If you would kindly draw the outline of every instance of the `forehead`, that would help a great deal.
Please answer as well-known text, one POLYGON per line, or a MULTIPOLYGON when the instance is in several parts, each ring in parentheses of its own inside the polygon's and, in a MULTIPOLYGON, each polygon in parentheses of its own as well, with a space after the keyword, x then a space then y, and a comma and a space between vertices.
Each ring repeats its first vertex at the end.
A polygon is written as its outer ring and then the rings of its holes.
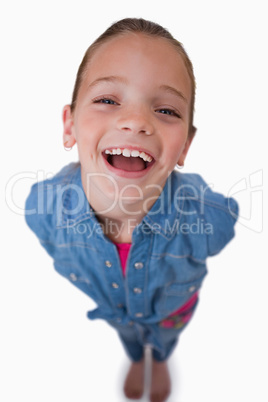
POLYGON ((191 90, 191 84, 189 75, 182 57, 174 45, 164 38, 153 37, 142 33, 129 33, 122 35, 113 37, 95 49, 89 60, 86 71, 85 80, 88 83, 102 76, 113 75, 118 75, 135 79, 143 78, 146 83, 151 80, 162 81, 162 84, 172 85, 179 85, 181 90, 184 90, 185 94, 190 96, 191 90))

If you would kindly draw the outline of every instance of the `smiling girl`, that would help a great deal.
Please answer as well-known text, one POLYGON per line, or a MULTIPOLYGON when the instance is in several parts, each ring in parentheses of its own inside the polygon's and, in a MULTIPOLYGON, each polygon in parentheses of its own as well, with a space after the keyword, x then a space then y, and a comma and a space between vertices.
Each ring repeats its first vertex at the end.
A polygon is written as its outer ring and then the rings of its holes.
POLYGON ((198 302, 198 292, 206 273, 206 258, 219 252, 234 235, 233 227, 237 217, 237 205, 234 200, 213 192, 199 175, 178 173, 174 168, 183 165, 195 133, 193 122, 195 83, 192 65, 182 45, 171 36, 168 31, 156 24, 142 19, 124 19, 114 24, 89 47, 79 68, 71 105, 64 106, 63 115, 64 133, 63 138, 64 146, 70 148, 77 144, 80 163, 68 165, 52 179, 34 185, 26 205, 27 222, 53 259, 56 270, 96 301, 98 307, 87 314, 90 319, 102 318, 115 328, 132 362, 125 381, 124 390, 128 398, 140 398, 143 393, 144 359, 144 346, 150 344, 152 352, 152 374, 150 401, 165 401, 170 393, 170 379, 166 362, 177 342, 180 334, 191 318, 198 302), (38 213, 37 206, 41 196, 45 212, 38 213), (207 230, 191 230, 202 222, 207 230), (81 224, 91 229, 87 232, 78 229, 81 224))

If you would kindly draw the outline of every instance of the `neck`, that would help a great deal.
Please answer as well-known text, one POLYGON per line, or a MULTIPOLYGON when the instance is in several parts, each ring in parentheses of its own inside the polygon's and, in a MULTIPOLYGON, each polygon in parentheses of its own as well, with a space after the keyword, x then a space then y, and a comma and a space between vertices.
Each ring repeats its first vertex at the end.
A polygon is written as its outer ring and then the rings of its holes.
POLYGON ((114 242, 121 243, 132 243, 132 234, 135 227, 141 222, 147 211, 144 211, 143 205, 142 203, 136 204, 125 204, 122 202, 111 202, 108 198, 108 200, 102 195, 99 196, 95 193, 87 194, 86 192, 87 199, 90 205, 93 209, 97 218, 101 225, 104 233, 108 238, 114 242))
POLYGON ((120 196, 116 200, 114 197, 113 191, 111 192, 112 196, 109 196, 109 192, 107 189, 107 195, 99 191, 98 187, 91 185, 90 190, 86 185, 85 178, 82 174, 82 184, 88 201, 95 212, 98 219, 102 226, 104 234, 113 241, 120 243, 126 242, 131 243, 132 235, 134 228, 139 224, 155 202, 162 190, 157 187, 155 191, 150 192, 149 194, 131 193, 120 196))

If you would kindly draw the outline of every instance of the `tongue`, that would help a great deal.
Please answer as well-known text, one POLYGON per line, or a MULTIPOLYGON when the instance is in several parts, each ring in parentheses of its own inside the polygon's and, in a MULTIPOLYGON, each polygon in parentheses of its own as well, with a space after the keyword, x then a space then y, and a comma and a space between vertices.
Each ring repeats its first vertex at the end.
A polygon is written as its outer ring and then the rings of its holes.
POLYGON ((109 161, 113 167, 123 170, 128 171, 140 171, 146 168, 145 163, 141 158, 137 157, 125 157, 122 155, 112 155, 110 160, 109 161))

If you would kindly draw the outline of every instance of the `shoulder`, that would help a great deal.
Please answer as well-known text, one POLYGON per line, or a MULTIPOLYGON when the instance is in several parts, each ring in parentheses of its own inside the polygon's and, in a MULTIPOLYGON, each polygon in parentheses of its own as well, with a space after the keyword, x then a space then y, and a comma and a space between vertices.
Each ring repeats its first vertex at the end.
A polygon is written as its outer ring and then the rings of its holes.
POLYGON ((220 193, 213 191, 213 185, 206 182, 201 176, 197 174, 187 173, 182 174, 178 172, 174 172, 173 178, 175 182, 175 186, 179 195, 184 201, 184 208, 194 208, 195 211, 203 214, 207 211, 215 210, 219 212, 219 214, 221 210, 224 213, 230 214, 237 218, 238 214, 238 205, 236 201, 231 197, 227 197, 220 193))
POLYGON ((55 216, 57 211, 57 203, 59 199, 59 191, 61 197, 66 186, 77 184, 80 179, 80 163, 72 163, 62 168, 57 174, 52 177, 43 181, 35 183, 31 188, 30 192, 26 200, 25 207, 25 218, 28 225, 40 239, 44 239, 48 237, 50 228, 54 225, 55 216))
MULTIPOLYGON (((194 224, 206 229, 205 234, 207 238, 207 254, 212 255, 217 254, 234 236, 234 226, 238 218, 239 210, 238 204, 234 198, 226 196, 212 190, 213 186, 209 184, 198 174, 187 174, 175 173, 177 183, 178 183, 180 198, 182 198, 181 207, 181 221, 190 224, 194 224)), ((197 237, 195 232, 193 240, 197 237)))
POLYGON ((80 169, 80 163, 77 163, 73 162, 65 166, 58 172, 51 177, 45 180, 34 183, 31 189, 31 193, 37 191, 41 188, 42 188, 46 189, 49 185, 48 189, 49 188, 54 185, 58 185, 61 184, 63 185, 77 181, 76 180, 77 174, 80 169))

